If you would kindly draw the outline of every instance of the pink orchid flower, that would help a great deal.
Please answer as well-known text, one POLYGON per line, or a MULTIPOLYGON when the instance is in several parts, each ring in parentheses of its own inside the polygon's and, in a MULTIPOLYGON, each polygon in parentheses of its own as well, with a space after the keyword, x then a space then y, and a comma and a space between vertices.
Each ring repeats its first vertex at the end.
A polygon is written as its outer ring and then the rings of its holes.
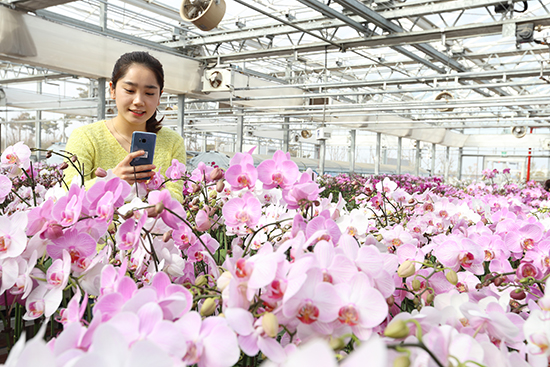
POLYGON ((298 209, 301 205, 309 203, 319 199, 319 195, 325 188, 320 188, 318 184, 311 179, 311 175, 307 172, 304 172, 300 177, 299 181, 292 186, 287 189, 283 190, 283 197, 289 209, 298 209))
POLYGON ((81 293, 80 288, 77 287, 74 295, 68 303, 66 308, 60 309, 59 314, 59 319, 58 321, 64 325, 70 324, 71 323, 80 322, 86 310, 88 297, 87 293, 85 293, 83 298, 81 293))
POLYGON ((29 147, 22 142, 19 142, 15 144, 6 148, 2 154, 0 158, 1 163, 3 167, 10 166, 16 166, 22 169, 28 169, 30 165, 30 161, 31 151, 29 147))
POLYGON ((182 361, 188 365, 198 364, 198 367, 226 367, 233 366, 239 359, 240 352, 236 335, 228 325, 224 318, 214 316, 201 320, 200 315, 196 312, 189 312, 174 323, 183 335, 183 339, 187 346, 187 351, 182 361))
POLYGON ((81 215, 83 200, 86 194, 85 189, 81 188, 78 185, 72 184, 67 195, 59 199, 54 205, 52 209, 52 216, 61 226, 66 227, 76 224, 81 215))
POLYGON ((335 286, 343 305, 339 308, 337 321, 352 328, 354 334, 363 340, 368 340, 372 332, 372 329, 384 321, 388 313, 388 306, 383 295, 377 289, 373 288, 372 284, 366 275, 362 273, 357 273, 349 283, 341 283, 335 286))
POLYGON ((329 323, 337 319, 342 303, 336 289, 332 284, 322 281, 323 277, 322 272, 318 269, 312 268, 307 273, 307 278, 305 282, 299 278, 289 280, 289 285, 283 299, 283 316, 290 318, 296 318, 302 323, 308 325, 312 324, 318 321, 324 323, 329 323), (293 286, 296 281, 303 284, 299 287, 293 286))
POLYGON ((165 224, 173 229, 177 229, 179 224, 182 221, 178 217, 186 219, 187 215, 185 211, 181 205, 177 200, 172 198, 168 190, 162 190, 160 191, 154 191, 150 192, 148 198, 149 204, 154 205, 158 203, 162 202, 165 208, 160 215, 165 224), (173 211, 176 215, 172 214, 173 211))
POLYGON ((84 271, 90 264, 90 260, 96 253, 96 241, 87 233, 83 233, 79 232, 75 229, 69 229, 64 232, 64 236, 58 238, 52 241, 53 243, 47 246, 47 254, 54 259, 59 259, 63 258, 63 251, 65 250, 69 253, 72 265, 72 269, 76 271, 84 271))
POLYGON ((233 190, 240 190, 245 188, 252 189, 254 188, 258 176, 258 172, 254 164, 251 154, 247 153, 236 153, 234 157, 231 160, 230 165, 225 174, 225 178, 231 186, 233 190))
POLYGON ((255 321, 253 316, 249 311, 239 308, 227 308, 224 313, 230 327, 238 334, 238 338, 239 344, 244 353, 249 356, 256 356, 260 350, 270 360, 276 363, 280 363, 284 361, 286 357, 286 353, 280 343, 274 338, 267 335, 262 325, 262 316, 255 321))
POLYGON ((297 165, 290 158, 290 153, 284 153, 280 150, 277 150, 274 154, 272 159, 265 160, 258 165, 258 178, 264 185, 264 189, 271 189, 276 187, 280 187, 285 190, 295 183, 299 175, 299 170, 297 165))
POLYGON ((165 174, 167 178, 173 180, 177 180, 181 178, 186 171, 186 166, 182 163, 180 163, 177 159, 173 159, 170 167, 168 167, 165 174))
POLYGON ((483 267, 484 255, 483 251, 479 246, 469 239, 465 238, 459 239, 449 239, 433 250, 434 254, 442 264, 456 271, 458 271, 461 267, 477 275, 481 275, 484 271, 483 267))
POLYGON ((28 221, 27 212, 17 212, 10 216, 0 216, 0 260, 21 255, 25 249, 27 241, 25 231, 28 221))
POLYGON ((208 215, 205 210, 199 210, 195 218, 195 221, 197 226, 197 230, 201 231, 202 232, 209 230, 212 225, 212 224, 208 215))
POLYGON ((226 225, 230 227, 237 227, 245 224, 247 227, 252 228, 258 223, 261 213, 261 203, 251 194, 247 193, 242 198, 238 197, 230 199, 222 208, 222 212, 226 225))
POLYGON ((13 187, 12 182, 8 177, 4 175, 0 175, 0 203, 3 203, 6 197, 11 193, 12 187, 13 187))
POLYGON ((378 192, 382 192, 387 194, 391 194, 392 193, 397 189, 398 185, 388 177, 384 177, 383 181, 377 183, 376 185, 376 189, 378 192))
POLYGON ((116 235, 116 243, 119 249, 124 250, 129 250, 133 249, 138 246, 141 236, 141 231, 147 219, 147 212, 143 210, 143 214, 139 217, 141 218, 136 222, 133 217, 126 220, 123 224, 118 227, 116 235))

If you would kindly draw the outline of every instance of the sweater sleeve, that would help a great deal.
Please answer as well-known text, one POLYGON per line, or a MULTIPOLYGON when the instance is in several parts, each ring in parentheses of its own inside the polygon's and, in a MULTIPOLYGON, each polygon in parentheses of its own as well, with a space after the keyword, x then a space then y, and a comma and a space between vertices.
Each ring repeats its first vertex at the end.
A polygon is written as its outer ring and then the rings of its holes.
MULTIPOLYGON (((171 159, 177 159, 181 163, 186 164, 186 153, 185 146, 183 138, 178 136, 179 139, 176 140, 172 151, 172 155, 171 159)), ((166 187, 170 192, 172 197, 177 200, 181 203, 183 200, 183 181, 180 180, 176 181, 171 181, 166 183, 166 187)), ((164 172, 165 172, 168 167, 164 168, 164 172)))
MULTIPOLYGON (((84 185, 87 189, 93 185, 96 180, 94 172, 94 167, 93 163, 95 152, 94 146, 88 135, 83 129, 77 128, 71 134, 66 146, 66 151, 71 154, 76 155, 77 159, 74 163, 75 166, 82 170, 84 177, 84 185)), ((74 178, 80 174, 70 161, 67 161, 69 167, 64 172, 65 181, 69 187, 74 178)))

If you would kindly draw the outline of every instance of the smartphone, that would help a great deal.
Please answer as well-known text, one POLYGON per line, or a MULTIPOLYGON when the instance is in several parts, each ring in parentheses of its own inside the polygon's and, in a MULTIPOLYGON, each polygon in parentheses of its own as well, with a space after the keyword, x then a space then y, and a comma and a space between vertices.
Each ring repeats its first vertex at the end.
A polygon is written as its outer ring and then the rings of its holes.
MULTIPOLYGON (((130 151, 133 152, 143 150, 146 152, 141 156, 133 159, 130 164, 134 166, 147 165, 153 164, 154 153, 155 149, 156 141, 156 135, 155 133, 135 131, 132 135, 131 147, 130 151)), ((143 172, 149 172, 148 170, 143 172)))

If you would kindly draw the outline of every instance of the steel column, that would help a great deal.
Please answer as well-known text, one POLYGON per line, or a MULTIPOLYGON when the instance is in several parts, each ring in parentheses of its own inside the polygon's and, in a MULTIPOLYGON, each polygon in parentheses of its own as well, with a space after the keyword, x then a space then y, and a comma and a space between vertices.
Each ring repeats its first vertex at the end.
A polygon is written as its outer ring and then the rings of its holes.
POLYGON ((420 171, 421 155, 421 144, 420 140, 416 140, 416 146, 415 165, 415 175, 418 176, 420 175, 420 171))
POLYGON ((448 145, 446 148, 445 158, 445 162, 444 179, 445 183, 447 183, 449 178, 450 162, 450 148, 448 145))
POLYGON ((457 167, 458 180, 462 180, 462 175, 463 157, 463 149, 461 146, 458 150, 458 169, 457 167))
POLYGON ((355 169, 356 153, 356 133, 357 131, 355 129, 350 131, 350 173, 353 174, 355 169))
POLYGON ((376 151, 374 159, 374 174, 379 176, 380 172, 380 165, 381 145, 381 133, 377 131, 376 136, 376 151))
POLYGON ((97 79, 98 89, 98 120, 103 120, 105 119, 106 111, 106 78, 99 78, 97 79))
POLYGON ((436 144, 434 143, 432 143, 432 148, 431 165, 431 176, 435 176, 436 157, 436 144))
POLYGON ((397 174, 401 174, 402 158, 402 137, 398 137, 397 144, 397 163, 396 172, 397 174))
POLYGON ((178 94, 177 97, 177 108, 178 106, 177 115, 177 125, 181 136, 184 137, 184 122, 185 102, 185 95, 183 94, 178 94))
POLYGON ((238 114, 237 117, 237 139, 236 143, 235 152, 242 152, 243 148, 244 130, 244 113, 243 109, 237 109, 238 114))
MULTIPOLYGON (((40 111, 36 111, 35 130, 35 147, 39 149, 41 148, 42 124, 41 123, 42 116, 42 112, 40 111)), ((42 92, 42 83, 40 80, 37 84, 37 92, 41 94, 42 92)), ((36 155, 38 161, 39 161, 41 156, 41 152, 37 150, 36 155)))
POLYGON ((285 117, 284 119, 284 123, 282 127, 283 129, 283 152, 289 152, 289 151, 290 145, 289 147, 290 136, 289 123, 290 119, 289 117, 285 117))

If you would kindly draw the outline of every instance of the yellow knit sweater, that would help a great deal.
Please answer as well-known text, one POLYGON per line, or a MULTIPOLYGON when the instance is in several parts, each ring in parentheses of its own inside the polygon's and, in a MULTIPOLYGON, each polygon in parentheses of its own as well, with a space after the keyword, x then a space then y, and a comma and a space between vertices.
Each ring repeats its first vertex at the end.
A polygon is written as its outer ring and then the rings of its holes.
MULTIPOLYGON (((128 154, 108 129, 104 120, 93 123, 77 128, 72 132, 66 146, 66 151, 76 155, 79 163, 84 165, 85 188, 91 187, 96 181, 95 170, 100 167, 106 170, 115 168, 128 154)), ((178 133, 164 126, 157 134, 156 144, 153 163, 163 175, 175 157, 180 163, 186 163, 186 153, 183 139, 178 133)), ((170 192, 172 197, 182 202, 183 198, 182 192, 183 186, 182 181, 167 182, 166 186, 170 192)), ((78 173, 69 163, 69 167, 65 171, 65 181, 69 184, 78 173)))

